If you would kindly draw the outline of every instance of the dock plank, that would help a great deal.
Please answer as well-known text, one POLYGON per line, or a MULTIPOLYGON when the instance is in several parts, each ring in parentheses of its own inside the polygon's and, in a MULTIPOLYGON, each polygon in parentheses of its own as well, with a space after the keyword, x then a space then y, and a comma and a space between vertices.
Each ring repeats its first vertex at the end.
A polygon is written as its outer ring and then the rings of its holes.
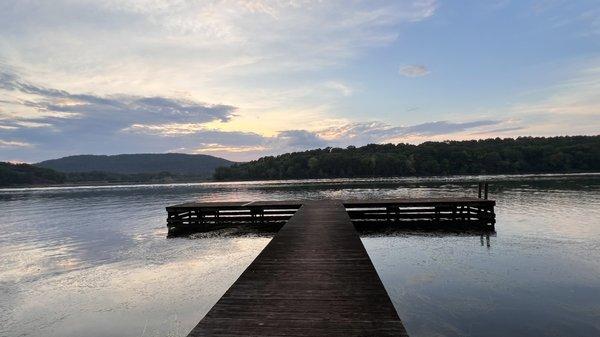
POLYGON ((405 329, 341 201, 322 200, 318 201, 305 201, 296 213, 281 229, 247 269, 191 332, 189 336, 398 336, 408 336, 405 329))

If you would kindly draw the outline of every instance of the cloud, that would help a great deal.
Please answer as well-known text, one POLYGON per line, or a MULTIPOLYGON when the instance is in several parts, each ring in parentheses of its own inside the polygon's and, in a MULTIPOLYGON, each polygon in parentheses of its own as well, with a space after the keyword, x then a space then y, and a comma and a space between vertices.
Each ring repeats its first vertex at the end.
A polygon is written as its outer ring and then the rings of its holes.
POLYGON ((194 134, 207 129, 204 123, 169 123, 167 124, 156 124, 152 125, 144 124, 134 124, 126 128, 122 129, 123 132, 128 132, 141 133, 165 136, 177 136, 190 134, 194 134))
POLYGON ((547 136, 559 134, 567 134, 574 135, 579 134, 596 135, 600 129, 600 125, 598 117, 600 112, 600 68, 600 59, 596 58, 588 61, 571 71, 570 75, 557 83, 529 92, 521 93, 519 102, 508 107, 502 112, 511 118, 520 120, 523 124, 522 134, 542 136, 547 136))
POLYGON ((354 93, 354 89, 348 85, 344 83, 337 81, 328 81, 323 85, 327 88, 340 93, 341 95, 346 96, 350 96, 354 93))
POLYGON ((500 132, 507 136, 513 136, 515 131, 519 135, 523 135, 522 131, 528 127, 523 121, 512 119, 477 119, 463 122, 442 121, 429 122, 404 126, 396 126, 380 122, 365 122, 351 123, 319 130, 315 132, 318 137, 326 141, 329 146, 345 147, 349 145, 354 145, 358 146, 373 143, 411 143, 416 144, 428 141, 463 140, 468 139, 477 139, 491 137, 496 137, 500 132))
POLYGON ((5 5, 0 13, 0 26, 7 49, 4 56, 21 55, 23 59, 35 61, 51 60, 51 68, 72 71, 83 68, 88 72, 120 71, 137 63, 170 65, 180 73, 192 72, 198 76, 205 70, 232 68, 264 72, 284 69, 288 71, 319 68, 326 65, 337 64, 341 58, 354 57, 367 47, 387 44, 395 40, 400 24, 421 21, 433 16, 438 6, 436 0, 354 1, 350 3, 344 0, 295 0, 291 1, 269 0, 202 0, 180 1, 152 0, 107 0, 74 2, 66 0, 57 0, 50 2, 14 2, 5 5), (152 57, 143 57, 144 53, 151 53, 152 57))
POLYGON ((259 153, 264 152, 268 150, 265 146, 257 145, 235 146, 229 146, 221 144, 213 143, 202 143, 191 152, 196 153, 242 153, 259 153))
POLYGON ((327 141, 320 137, 317 133, 304 130, 287 130, 281 132, 271 140, 271 146, 276 149, 287 150, 306 150, 306 149, 322 147, 327 145, 327 141))
POLYGON ((562 29, 574 27, 579 27, 579 37, 590 37, 595 38, 595 35, 600 35, 600 9, 595 1, 583 1, 575 2, 563 0, 555 0, 547 1, 536 1, 528 7, 530 13, 544 20, 551 29, 562 29))
POLYGON ((236 108, 229 105, 200 103, 189 99, 171 98, 155 96, 147 97, 119 94, 104 96, 88 94, 73 94, 66 91, 38 86, 23 80, 14 74, 6 72, 0 72, 0 90, 18 97, 6 103, 23 108, 28 108, 34 111, 28 119, 14 114, 0 113, 0 118, 12 124, 4 126, 10 128, 21 127, 36 128, 48 126, 58 130, 78 128, 83 132, 95 131, 100 132, 110 132, 129 127, 138 123, 187 123, 193 125, 217 121, 226 122, 233 116, 236 108))
POLYGON ((24 142, 16 141, 9 141, 0 139, 0 148, 4 148, 15 147, 19 148, 26 147, 31 147, 32 145, 28 143, 24 142))
POLYGON ((428 75, 430 72, 428 68, 423 65, 404 65, 399 68, 399 74, 406 77, 420 77, 428 75))
POLYGON ((386 123, 378 122, 351 123, 340 126, 327 128, 317 132, 319 136, 332 142, 337 143, 351 145, 374 143, 401 142, 403 138, 407 138, 413 136, 429 136, 448 135, 478 128, 501 124, 504 122, 497 120, 477 120, 466 122, 458 122, 442 121, 430 122, 408 126, 393 126, 386 123))
MULTIPOLYGON (((235 112, 244 122, 267 118, 271 121, 251 130, 271 134, 285 127, 287 120, 304 119, 306 110, 329 108, 319 118, 331 111, 335 101, 356 94, 355 83, 348 85, 342 75, 318 75, 353 64, 372 48, 393 44, 406 25, 426 20, 436 14, 438 3, 434 0, 383 0, 379 1, 313 0, 200 0, 178 1, 156 0, 55 0, 51 2, 37 1, 4 1, 0 8, 0 63, 10 64, 25 78, 36 79, 36 88, 25 88, 32 95, 52 96, 61 92, 38 92, 38 89, 59 88, 70 94, 90 93, 97 98, 127 100, 126 104, 136 106, 135 97, 198 97, 208 102, 224 102, 240 108, 235 112), (272 116, 285 113, 289 119, 272 116)), ((74 113, 47 111, 47 115, 59 118, 75 117, 74 113)), ((34 114, 19 106, 8 109, 13 114, 34 114)), ((248 124, 236 126, 242 130, 248 124)))
POLYGON ((495 120, 477 120, 479 121, 460 122, 456 123, 445 121, 440 121, 424 123, 408 127, 402 128, 405 135, 406 134, 433 135, 439 135, 448 134, 465 131, 467 130, 484 126, 496 125, 501 123, 501 121, 495 120))
POLYGON ((503 133, 515 131, 519 131, 525 129, 525 127, 523 126, 515 126, 513 127, 506 127, 488 130, 474 132, 470 134, 473 135, 477 135, 475 136, 482 135, 491 135, 491 136, 503 133))

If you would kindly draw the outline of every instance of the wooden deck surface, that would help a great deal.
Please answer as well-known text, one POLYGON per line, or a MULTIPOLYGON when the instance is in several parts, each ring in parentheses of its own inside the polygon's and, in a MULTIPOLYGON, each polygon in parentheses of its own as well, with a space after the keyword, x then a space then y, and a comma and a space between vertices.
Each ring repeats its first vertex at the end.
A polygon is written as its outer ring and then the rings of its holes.
POLYGON ((413 205, 424 206, 432 206, 444 204, 484 204, 495 205, 495 201, 491 200, 468 197, 454 197, 452 198, 405 198, 383 199, 358 199, 342 200, 343 205, 349 208, 354 207, 382 206, 391 205, 398 205, 409 206, 413 205))
POLYGON ((188 336, 407 336, 406 331, 341 201, 322 200, 318 201, 303 201, 302 206, 283 227, 239 278, 192 331, 188 336))
POLYGON ((272 208, 281 207, 293 207, 298 208, 306 201, 296 200, 276 200, 272 201, 234 201, 222 202, 218 201, 214 202, 188 202, 167 207, 169 208, 217 208, 221 209, 234 208, 243 208, 253 206, 267 206, 272 208))
MULTIPOLYGON (((370 206, 384 205, 388 204, 405 205, 418 204, 422 205, 429 204, 434 205, 442 203, 444 204, 455 203, 493 204, 496 201, 471 197, 454 197, 452 198, 403 198, 381 199, 361 199, 333 200, 341 203, 347 207, 356 207, 361 205, 370 206)), ((222 209, 247 207, 251 206, 286 207, 298 207, 303 204, 312 202, 310 200, 276 200, 272 201, 257 201, 209 202, 188 202, 167 207, 169 208, 210 208, 212 207, 222 209)))

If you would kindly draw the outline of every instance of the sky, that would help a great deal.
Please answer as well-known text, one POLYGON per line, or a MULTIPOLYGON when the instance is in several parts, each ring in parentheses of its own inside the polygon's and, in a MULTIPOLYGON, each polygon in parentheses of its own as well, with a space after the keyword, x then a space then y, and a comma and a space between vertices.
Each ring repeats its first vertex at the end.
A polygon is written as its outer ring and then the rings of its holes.
POLYGON ((312 148, 357 146, 373 143, 396 143, 529 136, 588 135, 600 134, 600 2, 596 0, 398 0, 394 1, 372 0, 196 0, 0 0, 0 161, 32 162, 78 154, 158 153, 171 152, 210 154, 238 161, 312 148))

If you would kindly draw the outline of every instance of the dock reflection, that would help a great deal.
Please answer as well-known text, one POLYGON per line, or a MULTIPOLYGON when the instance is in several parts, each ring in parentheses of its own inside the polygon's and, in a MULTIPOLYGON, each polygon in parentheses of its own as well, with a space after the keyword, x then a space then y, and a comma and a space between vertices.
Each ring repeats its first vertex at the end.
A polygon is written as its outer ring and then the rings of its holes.
MULTIPOLYGON (((459 224, 432 226, 410 226, 394 224, 382 224, 381 222, 371 223, 363 223, 355 224, 355 227, 360 237, 383 237, 406 236, 441 237, 480 237, 480 245, 491 249, 491 237, 496 237, 496 232, 494 228, 490 226, 483 226, 480 228, 473 228, 472 225, 468 226, 462 226, 459 224)), ((285 222, 264 223, 266 224, 248 223, 224 224, 218 227, 205 231, 183 232, 176 231, 168 233, 167 238, 180 237, 187 237, 193 239, 199 239, 219 237, 273 237, 285 224, 285 222)))
POLYGON ((467 227, 456 224, 445 226, 411 226, 383 225, 381 223, 363 224, 354 224, 360 236, 365 238, 386 237, 410 237, 414 236, 427 237, 479 237, 481 246, 491 249, 491 237, 496 237, 496 232, 494 228, 490 226, 483 226, 480 228, 467 227))

